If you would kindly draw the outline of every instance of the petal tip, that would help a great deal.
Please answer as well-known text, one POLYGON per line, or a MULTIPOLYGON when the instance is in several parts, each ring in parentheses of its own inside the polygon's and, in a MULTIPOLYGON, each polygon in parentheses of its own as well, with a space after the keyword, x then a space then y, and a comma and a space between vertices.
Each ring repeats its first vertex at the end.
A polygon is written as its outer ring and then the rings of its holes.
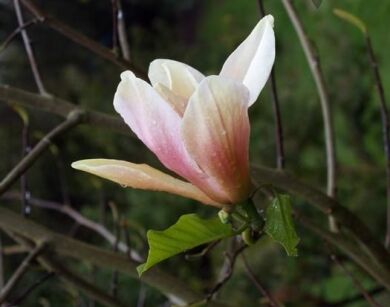
POLYGON ((263 19, 271 25, 271 27, 274 27, 274 18, 273 16, 269 14, 270 15, 266 15, 263 19))
POLYGON ((136 77, 132 71, 128 70, 125 71, 120 74, 120 77, 122 81, 129 79, 132 79, 136 77))
POLYGON ((74 169, 80 170, 84 170, 86 168, 85 161, 87 160, 78 160, 80 161, 76 161, 71 164, 71 167, 74 169))

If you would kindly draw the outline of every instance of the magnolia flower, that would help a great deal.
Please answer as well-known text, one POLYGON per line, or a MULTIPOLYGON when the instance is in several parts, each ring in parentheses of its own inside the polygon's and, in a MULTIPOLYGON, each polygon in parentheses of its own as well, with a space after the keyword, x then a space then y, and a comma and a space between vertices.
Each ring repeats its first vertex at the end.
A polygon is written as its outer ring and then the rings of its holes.
POLYGON ((176 194, 218 207, 225 207, 246 200, 251 192, 252 186, 249 171, 249 161, 248 154, 250 127, 248 116, 248 109, 257 99, 269 76, 275 57, 275 41, 273 29, 273 17, 269 15, 262 19, 249 35, 226 60, 219 75, 205 77, 202 73, 186 64, 166 59, 156 59, 150 64, 148 74, 151 84, 139 79, 130 71, 123 72, 114 99, 114 108, 138 137, 158 158, 164 166, 186 180, 181 180, 144 164, 136 164, 124 161, 104 159, 94 159, 77 161, 72 164, 73 168, 85 171, 110 180, 125 186, 142 189, 163 191, 176 194))

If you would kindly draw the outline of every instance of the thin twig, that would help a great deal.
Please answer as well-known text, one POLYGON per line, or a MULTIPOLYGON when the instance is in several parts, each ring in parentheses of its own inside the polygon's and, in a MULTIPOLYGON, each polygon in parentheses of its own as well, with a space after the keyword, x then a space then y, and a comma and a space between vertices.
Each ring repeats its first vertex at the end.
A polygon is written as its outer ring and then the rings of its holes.
POLYGON ((124 13, 121 0, 113 0, 111 1, 116 2, 117 12, 117 28, 118 26, 117 32, 119 40, 119 44, 121 49, 122 55, 124 59, 130 62, 131 60, 130 48, 127 36, 126 26, 124 13))
POLYGON ((0 304, 4 303, 4 302, 11 291, 14 289, 18 282, 24 275, 27 271, 30 265, 39 255, 42 251, 43 249, 46 245, 45 241, 43 241, 35 246, 31 251, 27 257, 26 257, 7 282, 5 286, 1 289, 0 294, 0 304))
POLYGON ((19 26, 22 29, 20 30, 24 44, 27 55, 33 74, 37 87, 41 95, 48 95, 48 93, 45 88, 43 84, 42 80, 38 67, 34 54, 29 37, 25 28, 23 27, 25 23, 24 24, 22 12, 20 5, 19 0, 13 0, 15 11, 17 18, 19 26))
POLYGON ((39 21, 45 24, 51 28, 74 42, 79 45, 84 47, 92 52, 116 65, 122 69, 130 69, 137 75, 141 78, 147 80, 147 73, 141 69, 132 64, 128 61, 124 59, 119 57, 109 49, 105 47, 81 33, 60 21, 48 15, 35 4, 29 0, 21 0, 24 6, 29 9, 31 13, 37 17, 39 21))
MULTIPOLYGON (((69 205, 65 204, 65 205, 51 201, 44 200, 32 197, 31 196, 30 201, 30 205, 37 207, 56 211, 66 215, 71 218, 79 224, 93 231, 109 242, 113 247, 116 241, 116 236, 109 231, 106 227, 87 218, 80 213, 69 205)), ((121 252, 125 253, 129 253, 132 259, 136 261, 141 262, 144 260, 136 250, 130 249, 126 243, 119 241, 117 247, 121 252)), ((2 199, 19 200, 21 195, 19 193, 7 192, 2 197, 2 199)))
POLYGON ((4 51, 16 36, 24 29, 25 29, 31 25, 35 24, 39 21, 38 20, 37 18, 33 18, 20 26, 19 26, 8 36, 0 47, 0 53, 4 51))
MULTIPOLYGON (((117 207, 114 202, 110 201, 108 204, 112 212, 112 217, 115 236, 115 241, 113 247, 113 251, 116 252, 118 251, 118 247, 120 240, 120 225, 119 221, 120 217, 117 207)), ((111 283, 111 294, 114 298, 115 297, 117 296, 118 288, 118 272, 117 270, 113 270, 112 274, 111 283)))
MULTIPOLYGON (((276 160, 276 164, 278 169, 284 169, 285 165, 284 143, 283 140, 283 130, 281 116, 280 107, 277 90, 275 74, 275 64, 271 71, 270 80, 271 92, 270 90, 273 103, 273 111, 275 122, 275 130, 276 160)), ((258 0, 258 4, 260 11, 261 17, 264 17, 266 14, 263 2, 263 0, 258 0)))
POLYGON ((388 274, 381 268, 371 261, 370 257, 363 253, 361 247, 353 242, 347 237, 341 234, 337 234, 333 233, 310 221, 309 219, 305 218, 300 214, 298 214, 297 219, 304 227, 310 230, 315 234, 329 243, 333 245, 341 250, 348 255, 350 259, 354 261, 357 264, 366 272, 381 284, 385 286, 390 291, 390 278, 388 274))
MULTIPOLYGON (((220 277, 218 281, 214 287, 210 290, 206 297, 206 301, 210 301, 230 279, 234 271, 234 269, 237 257, 249 246, 245 244, 244 244, 240 246, 237 248, 235 248, 235 242, 232 241, 232 251, 225 252, 225 261, 222 267, 220 277)), ((236 238, 232 238, 233 241, 236 238)))
POLYGON ((4 264, 3 260, 4 260, 3 256, 5 253, 4 254, 3 240, 1 232, 0 233, 0 289, 2 289, 4 285, 4 264))
POLYGON ((46 97, 20 89, 0 84, 0 102, 12 101, 12 103, 25 106, 32 109, 47 112, 58 115, 66 119, 72 111, 81 110, 85 113, 85 115, 82 122, 92 125, 97 128, 110 129, 130 136, 134 136, 129 128, 119 116, 115 116, 96 111, 87 110, 83 109, 68 101, 54 97, 46 97))
MULTIPOLYGON (((9 232, 15 233, 27 238, 34 242, 39 242, 43 238, 50 239, 50 250, 57 255, 64 257, 68 257, 82 261, 86 261, 89 263, 103 268, 120 270, 122 274, 127 274, 132 277, 138 279, 138 274, 136 268, 139 264, 126 256, 106 250, 97 247, 53 232, 29 219, 24 218, 10 210, 4 208, 4 206, 0 206, 0 228, 5 229, 9 232)), ((154 268, 142 275, 142 281, 146 284, 150 285, 171 298, 184 303, 189 303, 199 301, 203 298, 199 293, 193 290, 184 282, 167 273, 155 268, 154 268)), ((216 304, 210 303, 210 307, 217 306, 216 304)))
POLYGON ((206 255, 215 247, 221 242, 221 240, 217 240, 209 244, 199 252, 194 254, 185 254, 185 259, 189 261, 191 261, 201 258, 199 257, 203 257, 206 255))
MULTIPOLYGON (((21 214, 24 215, 29 215, 31 212, 31 208, 28 201, 29 196, 27 176, 27 172, 25 172, 21 175, 20 179, 21 191, 21 214)), ((28 154, 30 150, 29 141, 29 123, 24 121, 23 120, 22 139, 22 159, 28 154)))
POLYGON ((3 246, 2 249, 2 255, 7 256, 17 254, 27 253, 29 251, 24 246, 20 245, 12 245, 8 246, 3 246))
POLYGON ((376 273, 371 272, 370 274, 383 285, 387 284, 390 290, 390 254, 372 233, 368 228, 358 217, 345 207, 340 205, 335 199, 328 196, 312 186, 306 184, 290 175, 279 171, 257 166, 251 166, 252 178, 257 185, 261 185, 265 183, 274 185, 276 187, 302 198, 326 215, 332 214, 335 218, 343 227, 349 233, 353 234, 354 240, 357 240, 364 248, 353 250, 350 245, 352 242, 350 236, 348 239, 338 243, 339 247, 343 247, 345 252, 348 252, 351 257, 363 255, 366 259, 363 261, 354 261, 363 267, 370 267, 376 271, 376 273), (379 265, 379 272, 377 269, 379 265))
MULTIPOLYGON (((364 298, 361 293, 360 293, 353 296, 349 298, 345 299, 344 299, 334 303, 329 303, 328 302, 327 307, 337 307, 348 306, 348 305, 364 299, 364 298)), ((367 291, 370 296, 375 296, 373 295, 379 294, 385 291, 385 288, 380 286, 367 291)))
POLYGON ((33 164, 39 157, 48 147, 54 138, 64 133, 75 126, 81 122, 84 113, 78 110, 69 114, 68 118, 63 122, 57 126, 44 137, 41 140, 5 177, 0 183, 0 195, 4 193, 27 169, 33 165, 33 164))
POLYGON ((113 52, 117 54, 118 46, 118 38, 117 31, 118 29, 117 24, 118 22, 117 17, 118 5, 116 0, 111 0, 112 12, 112 38, 113 52))
POLYGON ((242 258, 245 269, 248 276, 252 282, 261 294, 263 296, 267 299, 267 303, 271 306, 273 307, 277 307, 281 306, 263 286, 253 272, 248 263, 244 254, 241 254, 241 258, 242 258))
POLYGON ((137 303, 136 307, 144 307, 146 298, 146 294, 147 290, 145 286, 144 286, 142 282, 140 285, 140 288, 138 296, 137 303))
POLYGON ((315 54, 306 35, 301 21, 291 1, 292 0, 281 0, 295 29, 303 49, 317 88, 320 99, 324 125, 324 129, 326 150, 327 166, 327 194, 331 197, 336 197, 336 170, 335 147, 334 135, 332 118, 329 99, 318 57, 315 54))
POLYGON ((362 295, 369 305, 373 307, 383 307, 379 304, 378 304, 366 290, 360 282, 345 265, 341 262, 333 251, 329 248, 330 250, 330 256, 331 260, 335 262, 344 272, 347 276, 348 275, 354 285, 357 289, 362 295))
MULTIPOLYGON (((105 291, 95 286, 78 274, 72 271, 65 266, 64 265, 64 260, 57 257, 58 256, 52 255, 48 256, 42 253, 37 259, 40 264, 48 271, 56 273, 63 281, 76 289, 81 291, 89 297, 94 299, 99 302, 105 306, 114 307, 118 307, 125 306, 122 302, 106 293, 105 291)), ((33 244, 29 239, 23 238, 25 237, 14 233, 8 233, 12 238, 21 244, 25 245, 30 248, 32 248, 33 244)))
POLYGON ((384 149, 386 157, 387 188, 387 229, 385 243, 385 245, 388 249, 390 246, 390 132, 389 113, 387 107, 383 85, 379 71, 379 66, 377 62, 376 57, 372 45, 371 40, 367 32, 365 34, 365 39, 367 47, 367 50, 371 65, 372 71, 375 81, 376 86, 380 101, 380 108, 382 123, 383 137, 384 149))
POLYGON ((18 306, 34 291, 37 287, 41 285, 49 279, 54 276, 55 276, 55 273, 53 272, 49 272, 45 274, 40 278, 38 279, 32 284, 21 294, 16 298, 10 302, 10 305, 13 306, 18 306))

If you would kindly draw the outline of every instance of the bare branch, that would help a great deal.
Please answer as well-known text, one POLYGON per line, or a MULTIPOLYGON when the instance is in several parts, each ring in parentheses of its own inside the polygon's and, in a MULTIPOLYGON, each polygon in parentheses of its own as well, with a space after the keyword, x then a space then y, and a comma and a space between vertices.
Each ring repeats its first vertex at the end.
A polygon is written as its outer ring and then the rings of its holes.
POLYGON ((1 232, 0 234, 0 289, 2 289, 4 285, 4 268, 3 255, 5 254, 4 251, 3 240, 1 232))
POLYGON ((54 276, 55 276, 54 272, 49 272, 47 273, 37 280, 32 284, 19 296, 15 299, 10 302, 10 305, 13 306, 17 306, 21 304, 29 295, 32 292, 39 286, 41 285, 50 278, 54 276))
POLYGON ((123 58, 130 62, 131 59, 129 42, 128 41, 126 27, 124 13, 122 8, 122 4, 121 0, 113 0, 111 1, 116 2, 117 10, 117 30, 119 41, 119 45, 120 45, 123 58))
POLYGON ((340 234, 336 234, 326 230, 319 226, 313 223, 299 214, 296 219, 306 228, 310 230, 315 234, 323 239, 329 243, 337 247, 347 255, 366 272, 382 285, 389 289, 390 289, 390 279, 388 273, 374 263, 373 263, 371 258, 362 252, 362 248, 358 245, 354 243, 351 239, 344 236, 340 234))
MULTIPOLYGON (((283 172, 257 166, 255 167, 252 166, 252 175, 255 183, 259 185, 264 184, 271 184, 292 194, 303 198, 310 204, 325 214, 328 215, 332 214, 340 225, 351 233, 354 237, 363 247, 350 253, 352 254, 356 253, 359 254, 367 253, 368 261, 367 265, 379 265, 381 273, 384 277, 379 280, 375 277, 381 284, 386 285, 390 290, 390 255, 382 245, 362 221, 346 208, 342 206, 334 199, 326 195, 319 190, 305 184, 292 176, 288 175, 283 172), (375 260, 376 264, 372 264, 371 259, 375 260)), ((342 242, 341 245, 348 242, 342 242)))
POLYGON ((9 246, 3 246, 1 251, 2 253, 2 255, 6 256, 11 255, 25 253, 29 251, 29 250, 24 247, 25 246, 19 245, 11 245, 9 246))
MULTIPOLYGON (((285 165, 284 143, 283 142, 283 130, 281 116, 280 107, 277 90, 275 74, 275 64, 271 70, 270 81, 271 91, 271 95, 273 103, 273 111, 275 122, 275 132, 276 154, 276 164, 278 169, 284 169, 285 165)), ((266 14, 265 9, 263 4, 263 0, 258 0, 259 7, 261 16, 264 17, 266 14)))
POLYGON ((237 258, 249 245, 243 244, 236 248, 236 238, 232 238, 230 242, 231 246, 230 245, 230 250, 224 253, 225 259, 224 263, 221 270, 220 277, 218 281, 214 287, 210 290, 206 297, 207 302, 211 300, 230 279, 234 271, 234 268, 237 258))
POLYGON ((243 261, 245 269, 249 278, 261 294, 263 296, 267 299, 269 305, 273 307, 279 307, 280 305, 263 286, 253 272, 248 263, 244 254, 240 254, 243 261))
MULTIPOLYGON (((139 278, 136 269, 138 263, 129 259, 129 257, 101 249, 96 247, 65 236, 54 233, 48 229, 7 209, 0 207, 0 227, 14 233, 29 239, 34 242, 38 242, 44 239, 48 241, 50 249, 59 255, 88 262, 97 266, 118 270, 134 278, 139 278)), ((189 288, 187 284, 166 273, 161 271, 156 268, 152 268, 142 276, 142 281, 147 284, 157 289, 169 297, 177 303, 189 303, 201 301, 203 297, 198 293, 189 288)), ((225 306, 225 305, 214 302, 210 302, 209 306, 225 306)))
POLYGON ((382 122, 383 138, 384 147, 386 158, 387 187, 387 229, 385 242, 385 246, 390 249, 390 130, 389 113, 387 107, 384 90, 381 78, 379 71, 379 66, 377 62, 376 57, 371 43, 371 39, 366 31, 365 37, 367 48, 368 53, 375 82, 380 101, 380 109, 382 122))
POLYGON ((328 94, 318 58, 313 51, 305 32, 301 21, 291 1, 292 0, 281 0, 284 6, 299 38, 301 44, 311 71, 315 81, 320 99, 323 117, 327 160, 327 194, 332 197, 336 197, 336 169, 335 146, 332 117, 330 108, 330 104, 328 94))
MULTIPOLYGON (((84 216, 67 204, 61 204, 51 201, 44 200, 32 197, 30 199, 30 204, 36 207, 45 209, 54 210, 61 213, 66 215, 75 221, 79 224, 95 232, 103 238, 113 246, 116 244, 116 239, 115 235, 110 232, 104 225, 100 224, 89 219, 84 216)), ((130 255, 133 260, 141 262, 144 260, 136 250, 129 249, 129 246, 125 243, 120 240, 117 244, 117 248, 122 252, 130 255)), ((7 192, 2 197, 2 199, 15 200, 19 200, 21 196, 19 193, 7 192)))
POLYGON ((24 22, 22 12, 20 5, 19 0, 13 0, 15 10, 19 26, 22 29, 20 30, 23 40, 24 44, 28 58, 33 74, 35 81, 36 84, 40 93, 40 94, 45 96, 49 94, 48 93, 45 88, 43 84, 42 80, 38 67, 34 54, 31 44, 31 43, 26 30, 24 26, 24 22))
POLYGON ((118 22, 117 18, 117 14, 118 8, 117 1, 113 0, 111 0, 112 12, 112 44, 113 52, 116 53, 117 53, 118 46, 117 39, 118 41, 117 29, 118 31, 117 22, 118 22))
POLYGON ((36 24, 38 21, 37 17, 32 19, 19 26, 8 36, 0 47, 0 53, 5 50, 14 38, 24 29, 25 29, 31 25, 36 24))
POLYGON ((331 250, 330 256, 331 260, 335 262, 351 280, 354 285, 357 289, 362 295, 370 306, 375 307, 382 307, 381 305, 376 302, 366 290, 361 283, 343 263, 338 258, 336 254, 332 251, 331 250))
POLYGON ((30 265, 42 251, 43 249, 46 245, 45 241, 42 241, 37 244, 31 251, 28 256, 24 259, 20 266, 18 267, 5 286, 1 289, 0 294, 0 304, 4 303, 4 302, 9 294, 14 288, 18 282, 24 275, 27 271, 30 265))
MULTIPOLYGON (((360 293, 352 297, 345 299, 339 301, 334 303, 328 303, 327 306, 330 307, 339 307, 346 306, 349 304, 354 303, 358 301, 363 299, 362 293, 361 295, 360 293)), ((378 286, 380 287, 376 287, 368 291, 369 295, 374 296, 374 295, 382 293, 385 289, 384 287, 378 286)))
POLYGON ((73 112, 69 114, 68 118, 62 123, 56 127, 45 136, 41 140, 5 177, 0 183, 0 195, 4 193, 27 169, 31 166, 48 147, 53 139, 72 128, 76 125, 81 122, 84 113, 78 110, 73 112))
MULTIPOLYGON (((67 283, 76 289, 84 292, 87 296, 92 298, 104 305, 110 307, 124 307, 125 305, 115 298, 107 294, 101 289, 92 284, 82 277, 77 274, 78 273, 73 272, 63 265, 64 260, 60 259, 56 256, 52 255, 48 256, 42 253, 37 259, 40 264, 47 270, 55 273, 66 283, 67 283)), ((33 244, 31 240, 27 239, 20 235, 11 232, 7 233, 16 241, 26 246, 26 247, 33 248, 33 244)))
POLYGON ((83 123, 90 124, 98 128, 100 127, 104 129, 111 129, 130 136, 134 136, 129 128, 119 116, 114 116, 95 111, 85 110, 65 100, 54 97, 46 97, 23 90, 0 84, 0 101, 11 101, 16 104, 22 105, 31 108, 36 109, 58 115, 66 119, 70 113, 77 110, 83 110, 84 114, 83 119, 83 123))
POLYGON ((35 4, 29 0, 21 0, 24 6, 29 9, 31 13, 37 17, 39 21, 45 24, 51 28, 74 42, 79 45, 87 49, 101 57, 111 62, 117 66, 122 69, 130 69, 137 75, 141 78, 147 80, 147 76, 146 72, 135 66, 126 60, 118 57, 109 49, 105 47, 81 33, 67 25, 56 19, 48 15, 35 4))

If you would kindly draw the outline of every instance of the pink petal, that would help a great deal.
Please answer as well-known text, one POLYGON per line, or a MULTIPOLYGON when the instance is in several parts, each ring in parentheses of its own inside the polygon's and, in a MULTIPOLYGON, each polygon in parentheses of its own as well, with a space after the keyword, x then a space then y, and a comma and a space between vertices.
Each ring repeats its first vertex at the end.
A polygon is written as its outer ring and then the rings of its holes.
POLYGON ((158 158, 166 167, 195 184, 208 180, 207 176, 199 168, 189 155, 181 139, 180 128, 182 118, 149 84, 142 80, 135 77, 133 73, 128 71, 121 74, 122 81, 120 83, 114 98, 114 106, 116 110, 123 118, 132 130, 141 140, 158 158))
POLYGON ((150 63, 148 75, 152 85, 155 86, 158 82, 164 85, 176 95, 188 100, 198 85, 200 81, 204 79, 204 76, 200 72, 188 65, 180 62, 166 59, 157 59, 150 63))
POLYGON ((181 118, 164 99, 160 97, 152 87, 144 81, 135 77, 133 73, 128 71, 121 74, 122 80, 118 86, 117 91, 114 97, 114 105, 115 109, 123 118, 132 130, 152 152, 154 152, 159 159, 166 167, 183 176, 192 171, 193 165, 182 143, 180 135, 180 126, 181 118))
POLYGON ((88 160, 82 160, 72 163, 73 168, 87 172, 112 181, 122 185, 122 186, 148 190, 161 191, 179 195, 188 198, 193 199, 206 204, 218 207, 222 206, 208 197, 196 187, 189 183, 177 179, 145 164, 136 164, 124 161, 105 159, 90 159, 88 160))
POLYGON ((250 34, 237 48, 228 58, 225 62, 220 73, 221 76, 232 78, 244 84, 249 89, 250 95, 250 106, 256 101, 270 74, 275 58, 275 40, 273 28, 273 17, 269 15, 261 19, 254 29, 250 34))
POLYGON ((217 76, 210 76, 203 80, 191 98, 183 117, 182 130, 182 137, 189 154, 203 171, 214 180, 214 186, 209 182, 197 183, 198 187, 210 197, 222 203, 236 203, 247 198, 251 187, 249 175, 248 156, 249 135, 250 131, 249 121, 247 112, 248 108, 249 92, 245 86, 230 79, 217 76))

